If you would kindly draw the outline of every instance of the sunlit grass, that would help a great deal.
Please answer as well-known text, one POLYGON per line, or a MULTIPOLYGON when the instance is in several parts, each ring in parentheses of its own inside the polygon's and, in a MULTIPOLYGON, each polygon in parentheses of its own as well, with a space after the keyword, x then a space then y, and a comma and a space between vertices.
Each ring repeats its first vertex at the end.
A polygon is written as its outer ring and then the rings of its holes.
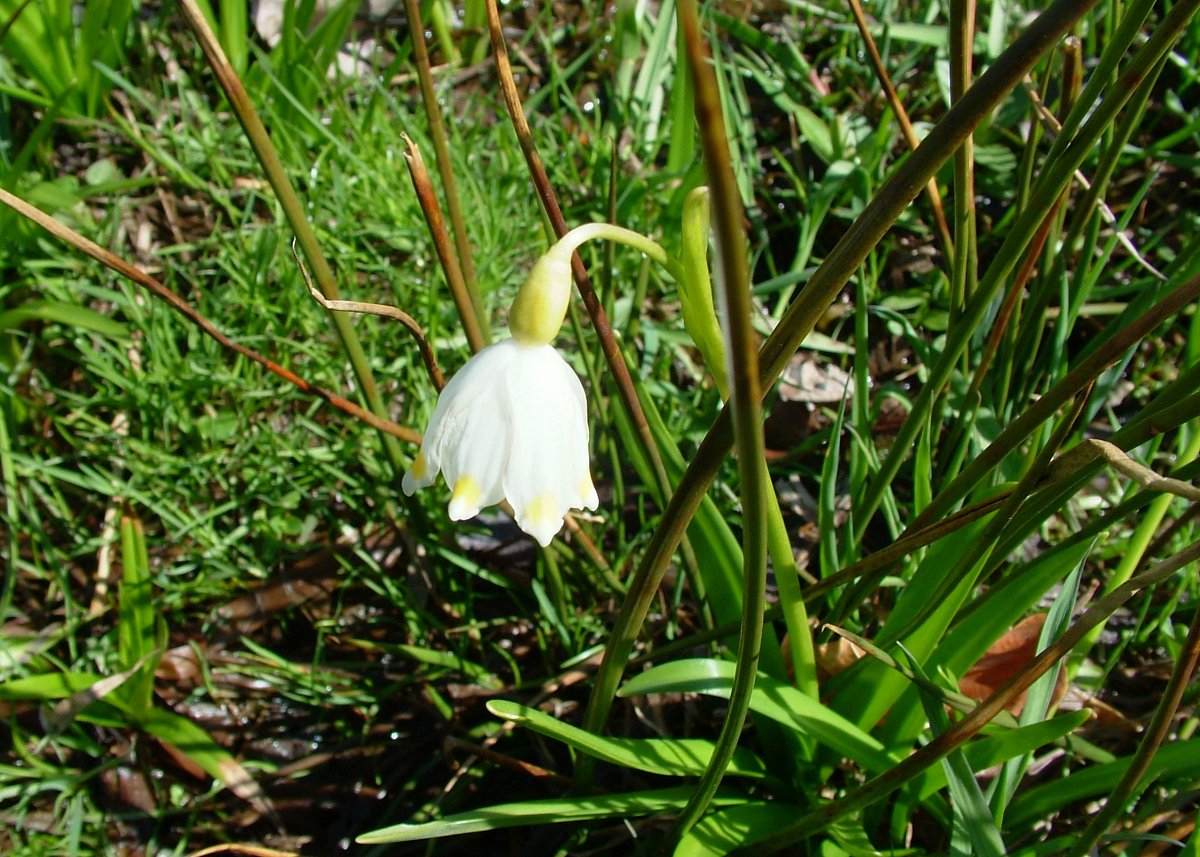
MULTIPOLYGON (((192 717, 253 772, 295 820, 297 801, 318 814, 343 805, 327 846, 377 828, 511 801, 564 795, 561 785, 458 759, 493 750, 566 776, 589 740, 525 717, 513 733, 482 706, 500 694, 579 724, 596 659, 669 500, 656 486, 585 315, 577 306, 562 341, 588 390, 600 513, 542 555, 499 512, 453 526, 443 485, 406 500, 377 433, 224 350, 170 309, 6 212, 0 312, 40 301, 85 307, 118 326, 67 320, 48 311, 0 336, 0 439, 6 558, 4 680, 61 672, 113 676, 123 663, 115 595, 123 560, 116 543, 122 512, 142 520, 149 544, 154 605, 170 632, 155 702, 192 717)), ((932 504, 942 519, 1032 479, 994 515, 821 592, 810 613, 887 647, 899 639, 944 693, 1002 632, 1057 600, 1061 619, 1195 541, 1190 500, 1141 490, 1124 471, 1087 464, 1059 494, 1032 478, 1055 449, 1110 436, 1147 410, 1194 401, 1191 387, 1171 387, 1200 357, 1195 303, 1168 316, 996 460, 987 457, 995 440, 1166 293, 1200 271, 1200 110, 1194 106, 1200 45, 1194 25, 1168 57, 1136 120, 1123 113, 1104 128, 1079 165, 1098 184, 1125 238, 1083 203, 1083 186, 1048 194, 1049 218, 1024 226, 1028 200, 1048 167, 1031 90, 1062 122, 1064 66, 1059 51, 982 122, 975 139, 975 238, 954 234, 979 259, 979 283, 1022 229, 1045 229, 1045 247, 1031 253, 1010 324, 976 380, 1012 277, 1000 277, 997 299, 954 306, 951 261, 919 196, 825 311, 792 370, 835 365, 854 382, 845 399, 767 395, 770 465, 803 581, 811 584, 890 549, 932 504), (972 476, 950 503, 938 496, 964 472, 972 476), (946 382, 923 401, 932 371, 946 382)), ((3 66, 3 185, 158 276, 225 332, 306 378, 352 397, 356 382, 323 311, 309 296, 282 212, 198 52, 173 18, 139 20, 125 52, 139 63, 101 69, 91 118, 54 126, 47 76, 3 66)), ((715 9, 711 42, 743 202, 756 304, 751 323, 763 338, 787 323, 788 308, 908 155, 846 11, 795 6, 761 20, 715 9)), ((306 45, 232 50, 346 299, 393 304, 422 324, 446 372, 461 368, 469 351, 403 162, 405 133, 432 158, 406 47, 364 79, 330 79, 284 59, 289 50, 326 62, 341 38, 336 20, 306 45)), ((556 15, 553 6, 514 19, 513 55, 535 60, 527 102, 535 140, 571 224, 608 219, 676 248, 685 194, 704 179, 671 15, 622 7, 614 18, 556 15)), ((43 729, 32 696, 3 697, 9 741, 0 767, 0 819, 14 853, 102 853, 114 837, 181 852, 223 840, 266 842, 276 834, 264 816, 238 826, 249 803, 199 784, 128 724, 71 721, 61 731, 43 729), (153 809, 129 803, 108 779, 152 772, 153 809)), ((734 780, 727 815, 705 820, 716 839, 783 829, 934 739, 942 698, 922 699, 912 677, 869 661, 822 682, 820 703, 787 686, 794 717, 832 718, 832 734, 774 722, 769 699, 754 697, 755 726, 738 752, 758 753, 772 777, 765 785, 734 780)), ((497 328, 548 231, 489 70, 439 69, 449 139, 480 283, 497 328)), ((721 402, 684 328, 671 277, 624 247, 584 249, 673 481, 696 465, 721 402)), ((640 690, 717 692, 656 648, 683 639, 671 658, 728 656, 735 632, 744 519, 732 455, 639 632, 635 654, 657 661, 640 690)), ((919 790, 845 818, 825 845, 869 842, 885 849, 916 834, 921 853, 938 853, 964 806, 993 813, 1009 847, 1078 830, 1080 802, 1105 797, 1117 777, 1103 769, 1095 791, 1054 794, 1022 782, 1013 800, 975 793, 958 756, 949 798, 919 790)), ((1067 660, 1076 688, 1151 708, 1170 668, 1187 655, 1187 627, 1199 596, 1193 565, 1167 585, 1141 592, 1067 660), (1162 672, 1158 684, 1137 684, 1139 673, 1162 672)), ((900 96, 923 134, 946 110, 946 23, 935 7, 867 10, 900 96)), ((422 430, 435 404, 435 392, 408 333, 384 318, 352 317, 396 422, 422 430)), ((697 695, 622 702, 606 733, 616 739, 715 736, 723 709, 697 695)), ((966 745, 971 765, 1033 736, 1060 742, 1063 771, 1128 755, 1134 744, 1109 746, 1073 720, 1034 717, 1030 732, 966 745)), ((1171 418, 1128 451, 1157 473, 1195 478, 1195 413, 1171 418)), ((982 69, 1028 24, 1002 3, 981 17, 976 62, 982 69)), ((592 838, 546 825, 529 853, 630 845, 622 826, 607 821, 592 838)), ((1129 815, 1131 823, 1186 802, 1181 762, 1165 752, 1162 789, 1129 815)), ((1113 36, 1113 8, 1080 27, 1089 73, 1113 36)), ((658 788, 636 763, 601 775, 612 792, 658 788)), ((791 681, 780 654, 781 622, 766 646, 763 687, 791 681)), ((1195 697, 1185 695, 1177 741, 1194 737, 1195 697)), ((652 758, 639 744, 605 746, 606 758, 652 758)), ((559 820, 585 811, 570 795, 543 811, 559 820)), ((952 201, 956 180, 948 164, 937 174, 952 201)))

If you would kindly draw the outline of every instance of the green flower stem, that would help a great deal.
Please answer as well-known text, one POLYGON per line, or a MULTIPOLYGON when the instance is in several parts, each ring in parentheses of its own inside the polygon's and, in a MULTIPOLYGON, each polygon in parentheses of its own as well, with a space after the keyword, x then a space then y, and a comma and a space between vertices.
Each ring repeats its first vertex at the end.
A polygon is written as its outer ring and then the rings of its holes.
MULTIPOLYGON (((760 367, 763 389, 771 387, 794 352, 824 314, 859 265, 942 164, 953 155, 964 139, 1026 75, 1039 58, 1092 7, 1096 0, 1060 0, 1039 16, 954 105, 925 139, 919 149, 904 161, 834 248, 760 350, 760 367)), ((734 442, 729 409, 721 411, 692 459, 666 509, 629 584, 630 597, 623 601, 593 687, 585 717, 585 728, 598 734, 603 730, 635 638, 672 555, 706 491, 734 442)))
MULTIPOLYGON (((549 589, 550 599, 558 615, 556 624, 566 631, 566 622, 569 615, 566 591, 558 561, 552 548, 543 548, 539 549, 546 571, 546 579, 549 589)), ((568 637, 562 641, 568 647, 572 642, 568 637)))
MULTIPOLYGON (((465 287, 470 297, 485 345, 491 343, 492 336, 485 307, 478 287, 476 271, 450 154, 445 128, 432 77, 429 57, 424 37, 424 29, 417 0, 404 0, 424 109, 426 114, 437 167, 443 186, 452 233, 465 287)), ((443 12, 441 3, 434 3, 435 19, 443 12)), ((454 47, 453 40, 442 44, 443 50, 454 47)), ((457 62, 457 57, 447 56, 448 61, 457 62)))
MULTIPOLYGON (((340 299, 335 277, 323 254, 300 201, 293 189, 276 150, 245 89, 204 17, 195 0, 180 0, 180 6, 247 137, 295 235, 299 245, 312 270, 318 288, 328 300, 340 299)), ((381 397, 368 360, 347 314, 330 311, 329 318, 348 358, 370 411, 383 420, 388 420, 388 411, 381 397)), ((405 468, 405 459, 398 440, 381 431, 382 444, 394 471, 399 474, 405 468)))
POLYGON ((683 267, 678 260, 668 254, 663 247, 651 239, 639 233, 613 224, 596 222, 582 225, 573 229, 561 237, 548 252, 568 259, 585 243, 592 240, 602 239, 632 247, 640 251, 652 260, 662 265, 678 284, 684 277, 683 267))
POLYGON ((705 813, 721 781, 741 735, 748 711, 761 651, 764 624, 768 521, 771 507, 778 509, 764 459, 764 436, 760 384, 742 206, 726 134, 717 81, 701 33, 695 0, 678 0, 677 11, 687 53, 712 200, 717 254, 721 269, 719 298, 723 310, 730 396, 727 410, 732 413, 743 517, 743 564, 744 590, 736 666, 727 710, 714 750, 690 800, 677 817, 662 846, 670 849, 705 813))
MULTIPOLYGON (((815 700, 819 697, 813 640, 792 546, 778 501, 772 489, 768 506, 768 549, 779 592, 779 601, 788 635, 788 650, 796 687, 815 700)), ((765 476, 770 485, 769 474, 765 476)))

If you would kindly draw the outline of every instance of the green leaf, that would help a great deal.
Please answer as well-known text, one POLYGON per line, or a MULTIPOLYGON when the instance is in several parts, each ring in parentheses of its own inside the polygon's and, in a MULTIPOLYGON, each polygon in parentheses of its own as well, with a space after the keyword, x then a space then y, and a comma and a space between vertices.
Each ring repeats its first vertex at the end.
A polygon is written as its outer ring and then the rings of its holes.
POLYGON ((16 330, 21 326, 31 321, 62 324, 66 326, 94 332, 115 339, 124 340, 130 338, 126 326, 88 308, 65 302, 49 300, 34 300, 25 303, 13 309, 0 313, 0 332, 16 330))
MULTIPOLYGON (((869 661, 858 664, 835 677, 826 690, 833 694, 834 703, 840 711, 863 728, 872 728, 885 714, 889 714, 889 728, 896 731, 898 724, 890 722, 900 714, 905 724, 912 721, 912 710, 921 710, 915 695, 907 697, 902 711, 891 710, 903 692, 911 686, 909 680, 878 661, 869 661)), ((895 640, 895 629, 907 628, 911 619, 928 606, 928 596, 939 586, 945 573, 980 535, 992 516, 986 516, 935 542, 899 598, 887 622, 875 641, 881 648, 895 640)), ((942 600, 923 622, 903 639, 903 644, 919 662, 924 662, 938 644, 964 599, 973 588, 973 575, 969 574, 948 597, 942 600)))
POLYGON ((75 693, 53 707, 51 711, 43 713, 43 722, 48 732, 56 734, 63 732, 71 722, 96 703, 110 697, 114 708, 123 712, 128 706, 122 703, 121 697, 130 695, 115 693, 137 675, 144 663, 144 659, 128 669, 104 678, 85 689, 75 693))
MULTIPOLYGON (((767 675, 760 674, 750 702, 751 710, 798 732, 812 737, 873 772, 881 772, 894 766, 898 760, 887 753, 881 742, 835 712, 795 688, 767 675)), ((622 697, 665 692, 694 692, 729 698, 735 665, 731 662, 712 659, 684 659, 653 668, 635 677, 625 684, 619 692, 622 697)))
POLYGON ((1091 539, 1071 544, 1063 544, 1037 557, 988 593, 978 604, 973 605, 967 621, 961 621, 947 633, 939 648, 935 664, 946 668, 955 675, 960 675, 980 658, 991 644, 1011 628, 1056 584, 1062 581, 1084 561, 1092 546, 1091 539))
MULTIPOLYGON (((769 836, 776 830, 785 827, 796 818, 797 808, 791 804, 780 802, 747 802, 711 813, 695 825, 676 848, 673 857, 715 857, 744 849, 769 836)), ((837 821, 828 828, 829 844, 835 843, 841 850, 819 852, 843 854, 853 857, 878 857, 882 854, 895 855, 918 854, 917 849, 893 849, 883 852, 874 847, 866 833, 859 818, 847 817, 837 821)))
POLYGON ((131 680, 122 688, 121 695, 135 717, 140 718, 152 708, 154 675, 165 641, 165 622, 154 608, 152 585, 143 529, 140 520, 130 515, 124 515, 121 522, 123 578, 119 585, 118 642, 118 658, 122 670, 130 670, 141 663, 139 675, 131 680))
MULTIPOLYGON (((963 751, 972 770, 984 770, 1052 743, 1078 728, 1090 718, 1090 711, 1083 709, 1030 725, 998 732, 976 740, 967 745, 963 751)), ((928 797, 946 786, 945 772, 938 768, 930 768, 920 780, 919 794, 921 798, 928 797)))
POLYGON ((753 843, 795 819, 796 807, 783 803, 747 802, 729 808, 710 813, 698 822, 682 839, 674 852, 674 857, 717 857, 753 843))
POLYGON ((0 700, 13 702, 20 701, 47 701, 65 698, 75 693, 86 690, 104 678, 97 674, 77 672, 58 672, 13 679, 0 683, 0 700))
MULTIPOLYGON (((1070 771, 1070 777, 1062 777, 1029 789, 1016 797, 1006 813, 1006 828, 1022 830, 1074 803, 1107 794, 1113 789, 1132 761, 1131 755, 1113 762, 1070 771)), ((1161 781, 1183 777, 1194 778, 1197 761, 1200 757, 1200 738, 1164 744, 1155 755, 1146 774, 1146 778, 1161 781)))
MULTIPOLYGON (((523 726, 550 738, 561 741, 575 749, 606 762, 655 774, 671 776, 698 776, 703 772, 711 756, 714 745, 712 741, 697 739, 635 739, 598 736, 563 722, 539 710, 504 700, 494 700, 487 703, 488 710, 496 716, 523 726)), ((760 759, 747 749, 737 748, 726 774, 758 778, 766 777, 766 767, 760 759)))
MULTIPOLYGON (((360 844, 378 844, 414 841, 523 826, 581 821, 603 818, 622 818, 671 812, 685 806, 694 789, 689 786, 639 792, 581 797, 569 797, 509 803, 456 814, 436 821, 419 824, 399 824, 363 834, 355 840, 360 844)), ((718 794, 713 802, 719 805, 726 805, 739 800, 718 794)))
POLYGON ((948 44, 948 33, 947 26, 905 22, 889 22, 885 24, 870 24, 868 28, 876 38, 886 38, 897 41, 905 41, 929 47, 942 48, 948 44))
MULTIPOLYGON (((954 814, 952 842, 952 853, 957 853, 959 842, 964 839, 970 843, 970 854, 980 857, 1004 857, 1007 851, 995 820, 963 750, 959 746, 941 760, 941 767, 946 776, 954 814)), ((940 735, 949 730, 950 724, 940 697, 921 688, 918 693, 935 734, 940 735)), ((918 676, 928 678, 914 660, 909 665, 918 676)))
POLYGON ((138 723, 145 732, 183 753, 199 767, 234 793, 250 803, 260 812, 267 815, 273 815, 271 808, 258 785, 242 765, 226 750, 214 741, 201 727, 189 720, 172 712, 161 709, 151 709, 138 723))

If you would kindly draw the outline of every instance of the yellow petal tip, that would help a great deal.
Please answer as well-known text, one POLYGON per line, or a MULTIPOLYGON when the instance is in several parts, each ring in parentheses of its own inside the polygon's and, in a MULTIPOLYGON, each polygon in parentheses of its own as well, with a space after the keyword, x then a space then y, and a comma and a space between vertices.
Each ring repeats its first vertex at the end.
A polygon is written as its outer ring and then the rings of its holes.
POLYGON ((464 474, 456 480, 448 509, 449 517, 453 520, 463 520, 473 517, 478 514, 481 508, 480 502, 482 495, 482 490, 478 482, 470 476, 464 474))

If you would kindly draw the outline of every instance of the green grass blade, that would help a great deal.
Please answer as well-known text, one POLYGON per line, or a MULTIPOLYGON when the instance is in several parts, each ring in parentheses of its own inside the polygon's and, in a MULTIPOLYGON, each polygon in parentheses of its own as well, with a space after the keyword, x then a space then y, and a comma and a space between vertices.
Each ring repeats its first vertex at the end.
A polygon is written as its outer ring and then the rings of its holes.
MULTIPOLYGON (((355 840, 360 844, 381 844, 416 841, 516 827, 582 821, 606 818, 626 818, 670 812, 684 806, 693 791, 689 786, 665 789, 585 797, 567 797, 547 800, 515 802, 456 814, 437 821, 420 824, 398 824, 361 835, 355 840)), ((719 805, 731 801, 718 795, 713 802, 719 805)))
POLYGON ((88 689, 105 678, 99 674, 69 671, 43 674, 12 679, 0 683, 0 700, 12 702, 27 701, 48 701, 62 699, 88 689))
POLYGON ((231 791, 249 802, 265 815, 274 815, 257 784, 247 771, 229 752, 219 745, 198 725, 187 719, 167 710, 155 709, 147 714, 139 724, 145 732, 170 745, 185 755, 203 770, 231 791))
MULTIPOLYGON (((866 661, 834 678, 825 689, 825 693, 832 693, 836 709, 864 729, 871 729, 887 712, 890 718, 905 717, 905 712, 895 710, 894 704, 910 683, 906 678, 876 661, 866 661)), ((976 521, 934 543, 900 596, 886 624, 873 641, 877 646, 884 647, 895 641, 894 629, 908 627, 910 617, 927 607, 929 594, 939 586, 946 569, 953 566, 957 558, 968 550, 991 520, 991 515, 976 521)), ((930 614, 920 625, 904 638, 903 644, 919 662, 924 662, 934 650, 963 602, 974 586, 973 575, 968 575, 930 614)), ((910 704, 920 704, 914 697, 910 704)))
MULTIPOLYGON (((979 857, 1004 857, 1007 851, 995 820, 962 749, 955 749, 941 760, 941 768, 945 774, 954 812, 954 821, 952 854, 975 855, 979 857), (970 843, 970 850, 961 849, 960 844, 964 839, 970 843)), ((919 689, 920 699, 935 734, 940 735, 946 732, 950 726, 941 698, 919 689)), ((918 663, 908 657, 910 667, 922 678, 928 679, 918 663)))
MULTIPOLYGON (((702 773, 712 753, 714 742, 700 739, 633 739, 598 736, 565 723, 539 710, 508 701, 494 700, 487 703, 488 710, 494 715, 566 744, 579 751, 606 762, 650 773, 671 776, 697 776, 702 773)), ((762 761, 746 748, 738 748, 727 770, 728 774, 761 779, 768 775, 762 761)))
MULTIPOLYGON (((813 738, 872 771, 881 772, 896 763, 880 742, 840 715, 795 688, 766 675, 759 675, 749 706, 753 712, 813 738)), ((619 696, 626 697, 665 692, 682 692, 701 693, 722 697, 728 697, 734 672, 734 663, 710 659, 685 659, 655 667, 634 677, 621 688, 619 696)))
MULTIPOLYGON (((1082 709, 1031 725, 996 732, 972 742, 964 748, 965 758, 971 770, 982 771, 1055 742, 1077 729, 1090 719, 1090 711, 1082 709)), ((931 768, 918 779, 918 794, 923 799, 946 787, 946 772, 940 768, 931 768)))
POLYGON ((115 339, 125 340, 129 338, 128 328, 123 324, 86 307, 54 300, 31 300, 5 312, 0 312, 0 333, 11 331, 31 321, 62 324, 62 325, 92 332, 115 339))
POLYGON ((240 75, 246 72, 249 56, 249 41, 248 24, 250 16, 246 0, 220 0, 219 4, 221 11, 219 32, 222 45, 235 71, 240 75))
POLYGON ((789 804, 776 802, 749 802, 712 812, 695 824, 681 840, 673 853, 673 857, 718 857, 753 844, 758 837, 766 836, 773 830, 784 825, 794 817, 796 811, 789 804))
MULTIPOLYGON (((1016 830, 1023 830, 1043 819, 1061 811, 1075 803, 1108 794, 1119 781, 1133 758, 1128 756, 1113 762, 1074 770, 1069 775, 1039 785, 1017 796, 1012 803, 1007 814, 1006 828, 1016 830)), ((1196 760, 1200 758, 1200 738, 1167 744, 1159 750, 1145 775, 1161 785, 1165 781, 1176 780, 1195 781, 1196 760)))
POLYGON ((122 698, 138 719, 152 707, 154 674, 158 659, 154 654, 161 638, 165 641, 165 628, 153 602, 153 592, 143 528, 140 520, 128 514, 121 521, 121 534, 123 573, 118 592, 119 605, 118 624, 118 660, 122 670, 134 669, 137 664, 142 664, 139 675, 128 682, 122 690, 122 698))

